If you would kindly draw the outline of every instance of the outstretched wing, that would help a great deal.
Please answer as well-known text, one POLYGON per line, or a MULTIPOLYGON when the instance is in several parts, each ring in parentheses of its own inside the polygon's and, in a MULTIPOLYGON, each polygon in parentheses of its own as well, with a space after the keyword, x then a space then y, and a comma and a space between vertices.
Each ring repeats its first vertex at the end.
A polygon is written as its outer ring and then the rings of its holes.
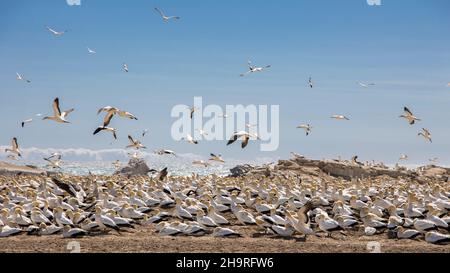
POLYGON ((411 115, 412 117, 413 113, 406 107, 404 107, 404 111, 407 115, 411 115))
POLYGON ((55 116, 61 116, 61 112, 59 102, 59 98, 56 98, 53 103, 53 109, 55 116))
POLYGON ((131 144, 134 145, 135 143, 134 139, 129 135, 128 138, 131 144))
POLYGON ((64 118, 68 116, 68 115, 76 109, 73 108, 68 110, 63 112, 61 116, 63 117, 61 118, 64 118))
POLYGON ((12 140, 12 146, 13 150, 18 150, 19 148, 18 144, 17 139, 15 136, 12 140))
POLYGON ((161 17, 165 17, 164 13, 158 8, 155 8, 155 10, 159 13, 161 17))
POLYGON ((233 134, 232 138, 228 141, 227 146, 232 144, 238 139, 238 135, 236 134, 237 133, 233 134))
POLYGON ((249 135, 244 135, 242 136, 243 140, 242 138, 242 142, 241 146, 243 150, 248 144, 250 137, 249 135))
POLYGON ((108 126, 111 120, 114 115, 114 112, 113 111, 109 111, 106 116, 105 116, 103 125, 104 127, 108 126))

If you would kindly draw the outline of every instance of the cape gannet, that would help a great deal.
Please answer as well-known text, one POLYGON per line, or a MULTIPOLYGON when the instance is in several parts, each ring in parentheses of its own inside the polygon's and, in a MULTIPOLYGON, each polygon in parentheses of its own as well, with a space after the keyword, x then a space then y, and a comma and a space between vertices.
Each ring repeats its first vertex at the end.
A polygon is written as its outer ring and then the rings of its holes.
POLYGON ((63 229, 63 237, 66 238, 75 238, 82 237, 88 235, 88 233, 87 231, 80 228, 72 228, 68 225, 65 225, 63 229))
POLYGON ((422 132, 420 132, 419 131, 418 136, 421 136, 427 140, 431 143, 432 143, 432 137, 430 131, 425 128, 422 128, 422 132))
POLYGON ((252 73, 261 72, 265 70, 266 69, 271 67, 271 65, 268 65, 263 67, 259 67, 252 65, 252 63, 249 59, 248 64, 249 70, 246 72, 239 75, 242 77, 243 77, 247 75, 252 73))
POLYGON ((432 244, 445 244, 450 243, 450 235, 437 232, 427 232, 425 235, 425 241, 432 244))
POLYGON ((159 8, 155 7, 154 9, 159 13, 164 22, 167 22, 172 19, 178 20, 181 19, 179 16, 166 16, 159 8))
POLYGON ((53 35, 57 37, 61 37, 63 35, 67 32, 68 32, 67 30, 59 32, 60 31, 56 31, 48 26, 45 26, 47 30, 53 34, 53 35))
POLYGON ((343 115, 332 115, 331 117, 332 119, 341 120, 348 120, 350 119, 343 115))
POLYGON ((230 139, 227 144, 227 146, 232 144, 238 140, 238 138, 240 138, 242 139, 241 148, 243 149, 248 145, 249 141, 252 136, 250 133, 243 131, 239 131, 241 132, 235 132, 230 139))
POLYGON ((5 151, 7 153, 9 152, 15 154, 20 157, 22 156, 21 153, 18 143, 17 138, 15 137, 12 139, 11 148, 6 148, 5 151))
POLYGON ((313 82, 312 77, 309 77, 308 84, 310 88, 313 88, 314 87, 314 83, 313 82))
POLYGON ((159 150, 155 150, 154 153, 158 155, 170 155, 177 156, 175 152, 171 150, 163 149, 159 150))
POLYGON ((415 124, 416 121, 420 121, 422 120, 413 115, 413 113, 407 108, 409 107, 404 107, 404 114, 399 116, 401 118, 402 118, 406 119, 409 123, 411 125, 415 124))
POLYGON ((182 139, 187 141, 188 143, 193 144, 198 144, 198 141, 197 140, 193 140, 195 139, 189 134, 187 134, 185 138, 184 136, 182 139))
POLYGON ((313 127, 309 124, 303 124, 298 126, 297 125, 297 129, 303 129, 305 132, 307 137, 311 132, 313 127))
POLYGON ((86 47, 88 51, 88 53, 92 54, 96 54, 96 51, 93 50, 88 47, 86 47))
POLYGON ((412 239, 417 237, 421 235, 422 234, 418 231, 413 229, 406 229, 401 226, 399 226, 393 230, 396 232, 398 240, 399 239, 412 239))
POLYGON ((226 163, 225 162, 220 154, 216 155, 212 153, 210 154, 211 158, 210 156, 209 161, 214 161, 222 163, 226 163))
POLYGON ((31 81, 23 77, 24 76, 16 72, 16 79, 20 81, 24 81, 28 83, 31 83, 31 81))
POLYGON ((125 147, 128 148, 133 148, 137 150, 142 149, 146 149, 146 147, 138 140, 134 140, 129 134, 128 138, 130 143, 131 144, 125 147))
POLYGON ((25 124, 31 123, 33 120, 34 119, 28 119, 21 122, 21 127, 24 128, 25 124))
POLYGON ((44 117, 43 120, 51 120, 55 121, 59 123, 69 123, 66 119, 66 118, 70 113, 74 111, 74 109, 73 108, 63 112, 62 113, 60 109, 59 98, 55 98, 53 105, 54 116, 52 116, 44 117))

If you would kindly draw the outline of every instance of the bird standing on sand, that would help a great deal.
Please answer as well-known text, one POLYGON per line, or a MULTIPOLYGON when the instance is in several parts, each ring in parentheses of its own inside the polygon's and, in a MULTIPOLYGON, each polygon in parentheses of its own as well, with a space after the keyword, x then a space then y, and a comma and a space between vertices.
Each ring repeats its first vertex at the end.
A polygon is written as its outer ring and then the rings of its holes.
POLYGON ((209 160, 210 161, 214 161, 222 163, 226 163, 225 162, 220 154, 218 155, 216 155, 212 153, 209 155, 211 156, 209 160))

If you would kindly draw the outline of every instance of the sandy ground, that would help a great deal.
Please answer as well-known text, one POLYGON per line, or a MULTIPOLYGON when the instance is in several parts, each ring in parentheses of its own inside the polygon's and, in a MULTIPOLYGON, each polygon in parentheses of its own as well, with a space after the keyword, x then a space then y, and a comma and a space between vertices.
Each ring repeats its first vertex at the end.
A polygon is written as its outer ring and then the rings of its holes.
POLYGON ((385 234, 369 237, 363 236, 357 231, 347 231, 347 237, 339 233, 334 233, 332 238, 310 236, 305 240, 300 236, 289 239, 284 239, 258 233, 255 228, 232 226, 231 228, 243 234, 244 238, 229 238, 225 239, 208 236, 194 237, 163 237, 155 234, 154 228, 148 227, 140 227, 131 232, 124 232, 120 235, 114 232, 107 234, 75 239, 63 239, 60 235, 39 237, 35 236, 22 235, 6 238, 0 238, 0 252, 70 252, 67 245, 74 240, 79 243, 81 252, 109 253, 120 252, 172 253, 185 252, 189 253, 202 252, 225 253, 250 253, 254 252, 267 253, 323 253, 354 252, 363 253, 372 252, 373 248, 368 248, 368 243, 373 242, 380 243, 380 252, 443 252, 450 253, 450 245, 437 246, 429 244, 422 240, 389 240, 385 234))

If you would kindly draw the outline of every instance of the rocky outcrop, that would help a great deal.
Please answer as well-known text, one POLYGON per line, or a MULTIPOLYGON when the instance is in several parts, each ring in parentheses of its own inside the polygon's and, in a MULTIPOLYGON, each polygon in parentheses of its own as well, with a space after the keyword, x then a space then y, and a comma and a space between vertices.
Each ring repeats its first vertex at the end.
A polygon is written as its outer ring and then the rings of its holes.
POLYGON ((254 167, 250 165, 238 165, 230 170, 231 174, 230 176, 233 177, 240 177, 244 176, 250 171, 253 169, 254 169, 254 167))
POLYGON ((144 176, 148 174, 151 170, 143 159, 138 159, 132 158, 128 163, 128 165, 115 172, 115 175, 134 176, 144 176))
MULTIPOLYGON (((267 167, 253 167, 249 165, 244 165, 238 166, 230 170, 233 177, 249 175, 256 175, 271 176, 269 177, 292 175, 300 177, 313 177, 328 176, 344 178, 344 179, 349 180, 356 178, 365 178, 383 176, 394 178, 398 178, 402 177, 407 178, 417 178, 420 174, 404 168, 391 169, 383 166, 371 167, 345 162, 332 161, 312 160, 301 157, 297 157, 290 160, 280 160, 273 168, 267 167)), ((444 175, 444 170, 431 169, 427 171, 434 174, 436 173, 444 175)))
POLYGON ((39 167, 29 165, 25 166, 15 165, 10 163, 4 162, 0 162, 0 175, 3 176, 25 175, 47 175, 47 171, 37 168, 39 167))

